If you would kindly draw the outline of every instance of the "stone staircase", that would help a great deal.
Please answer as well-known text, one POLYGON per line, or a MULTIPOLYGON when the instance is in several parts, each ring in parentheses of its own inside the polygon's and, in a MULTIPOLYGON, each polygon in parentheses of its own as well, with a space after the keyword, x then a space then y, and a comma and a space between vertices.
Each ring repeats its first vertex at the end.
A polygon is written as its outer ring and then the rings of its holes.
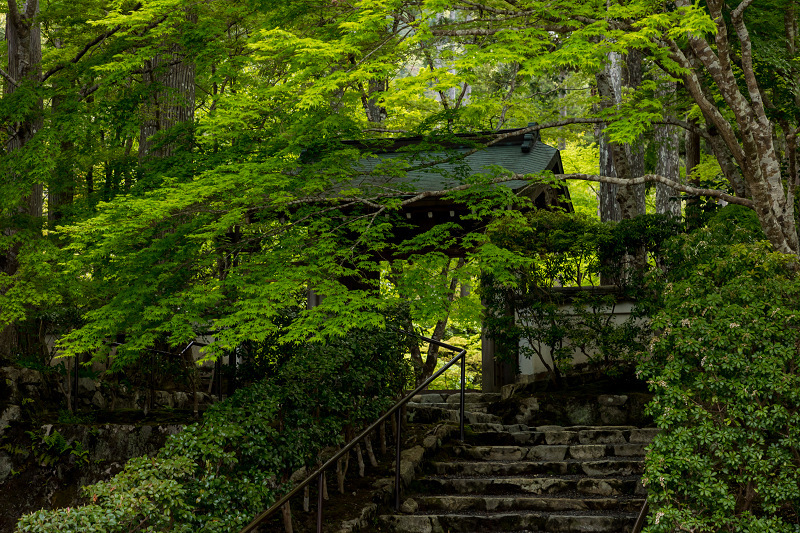
MULTIPOLYGON (((444 445, 405 491, 400 514, 382 514, 378 520, 381 531, 399 533, 515 532, 630 532, 646 495, 639 481, 643 471, 645 448, 658 430, 630 425, 548 425, 508 424, 492 412, 492 404, 500 400, 499 395, 469 394, 466 403, 467 432, 464 444, 458 441, 444 445)), ((417 397, 408 407, 409 418, 415 421, 458 421, 459 395, 424 394, 417 397)), ((538 402, 534 397, 518 401, 521 413, 514 418, 535 424, 538 402)), ((606 395, 598 400, 600 406, 610 403, 606 395)))

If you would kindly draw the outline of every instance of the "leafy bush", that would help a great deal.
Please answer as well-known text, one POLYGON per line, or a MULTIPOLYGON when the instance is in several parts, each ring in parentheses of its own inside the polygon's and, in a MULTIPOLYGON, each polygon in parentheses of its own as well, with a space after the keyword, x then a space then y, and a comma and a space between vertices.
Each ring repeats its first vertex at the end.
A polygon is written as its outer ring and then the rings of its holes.
MULTIPOLYGON (((666 429, 652 443, 648 456, 645 478, 652 506, 649 532, 687 531, 786 532, 800 530, 800 367, 797 360, 800 343, 800 285, 795 258, 772 252, 768 243, 756 241, 761 230, 746 224, 731 225, 718 219, 696 233, 674 241, 668 253, 670 269, 665 280, 661 310, 653 319, 654 334, 647 359, 639 367, 656 397, 649 408, 659 427, 666 429)), ((742 215, 729 210, 722 217, 742 215)))
POLYGON ((171 437, 155 457, 141 457, 130 460, 122 472, 110 480, 85 488, 89 503, 80 507, 37 512, 24 516, 18 523, 19 532, 126 532, 136 530, 183 532, 238 531, 286 489, 285 481, 299 468, 314 465, 322 447, 340 444, 349 433, 375 418, 391 405, 408 378, 409 371, 403 360, 405 337, 391 331, 356 330, 345 338, 325 344, 310 344, 281 366, 273 377, 236 392, 231 398, 210 408, 200 423, 186 427, 181 433, 171 437))

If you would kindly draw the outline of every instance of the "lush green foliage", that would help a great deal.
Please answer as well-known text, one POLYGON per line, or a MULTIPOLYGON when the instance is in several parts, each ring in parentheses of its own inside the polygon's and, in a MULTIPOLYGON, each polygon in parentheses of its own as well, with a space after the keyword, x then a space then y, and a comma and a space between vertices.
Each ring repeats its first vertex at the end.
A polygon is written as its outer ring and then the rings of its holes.
MULTIPOLYGON (((63 334, 63 354, 107 353, 106 340, 125 333, 115 364, 123 366, 157 343, 183 345, 199 333, 214 332, 222 349, 262 341, 279 330, 279 317, 297 304, 310 286, 325 298, 319 308, 302 311, 284 340, 299 340, 310 331, 336 337, 356 325, 379 325, 386 299, 368 291, 348 291, 344 279, 358 279, 380 271, 375 257, 402 256, 414 264, 432 265, 443 258, 429 251, 460 247, 477 252, 482 230, 466 234, 456 223, 400 243, 395 230, 406 222, 398 214, 400 203, 409 196, 407 187, 370 188, 367 171, 356 164, 378 149, 339 141, 419 134, 422 140, 394 162, 377 170, 401 180, 407 170, 441 156, 453 133, 488 131, 572 115, 594 114, 593 72, 604 65, 608 51, 653 46, 606 23, 568 26, 559 37, 536 24, 517 32, 515 23, 497 19, 488 35, 470 35, 474 7, 437 1, 361 0, 354 2, 209 2, 198 4, 176 1, 107 4, 86 0, 79 10, 61 0, 42 4, 45 82, 3 98, 0 115, 7 124, 34 119, 43 121, 33 142, 1 159, 4 175, 25 175, 25 180, 3 180, 0 202, 2 227, 14 229, 0 241, 0 249, 19 252, 19 269, 0 273, 0 324, 38 324, 51 334, 63 334), (21 220, 17 209, 33 182, 44 184, 49 192, 70 192, 66 205, 54 205, 45 243, 40 242, 44 220, 21 220), (194 115, 183 123, 165 125, 147 141, 159 101, 172 109, 193 103, 194 115), (168 55, 193 70, 192 91, 159 83, 172 66, 155 61, 168 55), (41 110, 30 103, 35 96, 47 103, 41 110), (364 111, 380 108, 376 122, 364 111), (447 35, 452 25, 469 33, 447 35)), ((615 6, 607 16, 637 19, 644 34, 679 34, 712 28, 708 14, 695 6, 660 14, 639 1, 629 6, 615 6)), ((610 134, 621 141, 638 136, 661 111, 652 83, 626 98, 624 109, 606 119, 615 124, 610 134)), ((449 177, 475 190, 458 198, 482 217, 518 200, 458 164, 449 177)), ((558 4, 547 8, 555 24, 569 24, 577 14, 608 20, 602 6, 558 4)), ((448 314, 451 306, 403 294, 416 305, 414 319, 428 328, 448 314)), ((432 283, 437 269, 402 268, 414 287, 432 283)), ((580 146, 592 145, 586 129, 563 127, 557 136, 580 146)), ((541 7, 532 0, 522 11, 541 7)))
MULTIPOLYGON (((303 351, 280 366, 273 377, 236 392, 231 398, 208 409, 201 423, 192 425, 170 438, 156 456, 135 458, 128 462, 123 471, 111 479, 84 489, 89 503, 78 507, 31 513, 20 520, 18 530, 24 532, 127 532, 138 528, 153 531, 237 531, 263 510, 287 487, 286 482, 295 470, 317 464, 319 451, 326 446, 341 444, 344 438, 373 420, 390 406, 409 378, 407 365, 402 358, 407 337, 399 333, 360 329, 339 342, 326 344, 312 343, 303 351)), ((70 447, 55 443, 57 453, 62 453, 70 447)))
POLYGON ((658 436, 650 449, 645 477, 652 505, 650 532, 678 530, 748 532, 797 531, 800 526, 800 462, 796 453, 800 439, 800 370, 798 366, 800 281, 794 259, 771 251, 768 244, 760 240, 755 217, 726 208, 708 227, 672 242, 668 255, 669 268, 660 311, 653 319, 649 356, 639 367, 656 396, 649 409, 665 432, 658 436), (732 225, 731 217, 740 219, 746 224, 732 225))

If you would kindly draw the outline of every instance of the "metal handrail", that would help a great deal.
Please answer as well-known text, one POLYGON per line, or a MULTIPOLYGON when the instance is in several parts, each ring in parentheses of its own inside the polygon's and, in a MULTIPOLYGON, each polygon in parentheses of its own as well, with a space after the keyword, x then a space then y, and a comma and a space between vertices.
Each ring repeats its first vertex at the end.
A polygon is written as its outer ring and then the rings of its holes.
POLYGON ((464 437, 465 373, 466 349, 460 348, 420 335, 414 335, 418 338, 446 349, 459 352, 455 357, 410 393, 400 400, 383 415, 315 471, 310 474, 292 490, 277 501, 268 509, 254 518, 240 533, 248 533, 255 530, 258 526, 280 508, 294 496, 311 483, 314 478, 318 478, 319 486, 317 513, 317 533, 322 533, 322 511, 324 472, 377 428, 391 416, 396 413, 397 419, 396 444, 395 489, 395 508, 399 511, 400 503, 400 463, 401 441, 401 408, 416 395, 427 388, 432 382, 457 362, 461 360, 460 401, 460 438, 463 443, 464 437))
POLYGON ((632 529, 630 533, 641 533, 645 523, 645 519, 647 514, 649 510, 649 503, 646 499, 643 505, 637 518, 637 520, 632 529))

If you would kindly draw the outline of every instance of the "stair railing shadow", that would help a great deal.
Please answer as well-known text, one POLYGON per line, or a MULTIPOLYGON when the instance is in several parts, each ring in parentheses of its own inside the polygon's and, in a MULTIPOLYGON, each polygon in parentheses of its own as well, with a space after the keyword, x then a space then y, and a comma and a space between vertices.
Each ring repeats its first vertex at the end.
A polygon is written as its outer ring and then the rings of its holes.
POLYGON ((254 518, 240 533, 248 533, 253 531, 292 498, 317 478, 319 488, 318 493, 316 531, 322 533, 323 507, 323 487, 325 471, 351 450, 393 415, 396 416, 397 426, 395 448, 395 508, 398 512, 400 508, 400 500, 401 480, 400 471, 402 424, 401 414, 402 408, 415 396, 426 389, 429 385, 456 363, 460 362, 460 399, 459 410, 460 440, 464 442, 465 404, 465 373, 466 349, 457 347, 419 335, 415 335, 402 331, 406 335, 413 336, 429 343, 454 352, 458 352, 456 356, 415 389, 396 403, 382 416, 363 431, 316 470, 309 475, 289 492, 274 503, 271 507, 254 518))

